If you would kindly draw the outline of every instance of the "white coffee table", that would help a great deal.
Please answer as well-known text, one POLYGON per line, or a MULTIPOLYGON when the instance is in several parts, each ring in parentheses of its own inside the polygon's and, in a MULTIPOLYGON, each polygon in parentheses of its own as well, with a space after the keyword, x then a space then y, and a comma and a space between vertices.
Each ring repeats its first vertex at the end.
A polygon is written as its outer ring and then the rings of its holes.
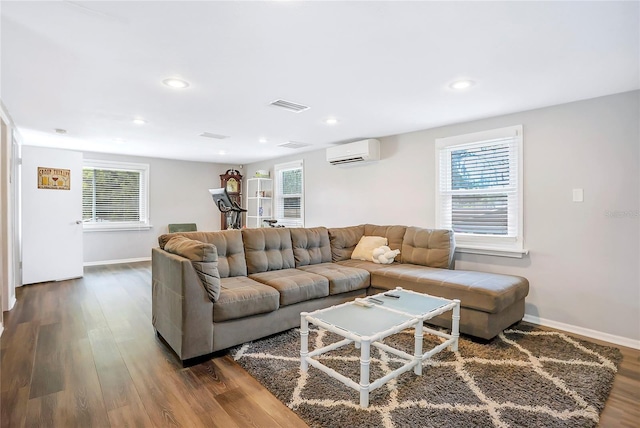
POLYGON ((452 351, 457 351, 459 334, 460 300, 451 300, 403 289, 399 287, 393 290, 309 313, 301 312, 301 371, 306 372, 311 365, 348 386, 360 392, 360 406, 366 408, 369 404, 369 393, 405 372, 413 368, 416 375, 422 375, 422 362, 449 346, 452 351), (361 350, 360 363, 360 381, 359 384, 313 358, 352 343, 361 350), (369 379, 370 351, 371 345, 407 360, 406 364, 371 383, 369 379), (344 337, 341 341, 310 351, 308 347, 309 323, 313 324, 344 337), (384 338, 402 331, 410 327, 414 327, 414 356, 380 342, 384 338), (450 335, 424 326, 423 322, 447 311, 452 311, 452 327, 450 335), (423 332, 447 339, 439 345, 425 352, 422 351, 423 332), (399 296, 394 298, 387 295, 399 296))

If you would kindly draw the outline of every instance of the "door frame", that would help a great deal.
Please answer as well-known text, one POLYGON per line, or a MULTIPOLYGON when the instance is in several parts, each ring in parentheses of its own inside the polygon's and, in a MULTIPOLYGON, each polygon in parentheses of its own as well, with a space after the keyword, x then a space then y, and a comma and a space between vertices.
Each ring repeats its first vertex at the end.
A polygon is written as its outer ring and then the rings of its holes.
POLYGON ((12 182, 13 216, 13 225, 12 229, 13 237, 13 268, 14 276, 13 280, 14 294, 15 301, 15 288, 22 286, 22 250, 21 199, 21 169, 22 161, 21 150, 22 146, 15 130, 12 133, 12 169, 11 174, 12 182))
POLYGON ((4 105, 0 100, 0 119, 2 123, 2 130, 0 150, 0 159, 2 174, 0 181, 2 199, 0 205, 2 211, 0 215, 1 220, 0 225, 2 229, 0 232, 2 249, 1 270, 0 268, 2 284, 0 288, 2 299, 1 309, 3 312, 12 309, 16 302, 15 294, 16 276, 15 266, 20 260, 20 252, 16 250, 15 240, 20 236, 16 234, 16 223, 15 214, 18 203, 19 188, 16 193, 16 186, 15 174, 18 161, 14 154, 14 144, 19 144, 14 130, 15 126, 4 105))

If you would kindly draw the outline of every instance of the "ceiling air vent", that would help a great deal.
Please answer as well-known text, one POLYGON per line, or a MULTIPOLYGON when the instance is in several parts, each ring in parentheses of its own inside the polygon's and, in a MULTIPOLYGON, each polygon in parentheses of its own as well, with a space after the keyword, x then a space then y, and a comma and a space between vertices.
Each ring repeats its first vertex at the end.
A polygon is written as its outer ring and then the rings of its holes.
POLYGON ((279 99, 270 103, 270 105, 282 108, 292 112, 298 113, 309 109, 310 107, 308 106, 289 101, 279 99))
POLYGON ((312 144, 306 143, 297 142, 291 141, 289 141, 278 145, 278 147, 290 148, 291 149, 296 149, 309 146, 312 144))
POLYGON ((216 134, 208 132, 204 132, 198 135, 200 136, 200 137, 216 139, 225 139, 230 137, 228 136, 223 135, 219 134, 216 134))

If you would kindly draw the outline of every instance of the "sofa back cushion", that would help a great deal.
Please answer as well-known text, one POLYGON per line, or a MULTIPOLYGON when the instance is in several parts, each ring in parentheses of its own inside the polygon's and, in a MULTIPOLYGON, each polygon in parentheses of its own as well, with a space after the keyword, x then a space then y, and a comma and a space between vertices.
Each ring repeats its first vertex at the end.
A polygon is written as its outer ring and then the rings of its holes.
POLYGON ((324 227, 317 227, 315 228, 294 228, 290 229, 294 259, 296 267, 330 262, 332 261, 328 230, 324 227))
POLYGON ((165 248, 166 243, 173 237, 178 236, 183 236, 195 240, 214 245, 217 249, 218 261, 218 271, 221 278, 240 276, 246 276, 247 272, 242 236, 240 230, 222 230, 224 231, 206 232, 181 232, 161 235, 158 239, 161 250, 165 248))
POLYGON ((353 251, 364 234, 365 225, 357 225, 359 226, 354 226, 338 228, 329 228, 328 230, 330 241, 332 261, 335 262, 346 260, 350 260, 353 251))
POLYGON ((441 229, 427 229, 415 227, 407 227, 405 233, 401 250, 401 259, 402 263, 408 263, 436 268, 448 268, 452 267, 455 245, 452 231, 441 229))
POLYGON ((190 260, 211 301, 215 303, 220 296, 221 286, 220 278, 217 266, 218 257, 216 248, 213 244, 205 243, 201 241, 190 239, 184 236, 177 235, 167 241, 164 248, 167 252, 179 255, 190 260))
POLYGON ((396 225, 386 226, 381 226, 369 224, 364 225, 364 235, 369 236, 381 236, 387 238, 388 242, 387 246, 388 246, 393 250, 402 250, 402 245, 407 226, 396 225))
POLYGON ((177 235, 168 240, 164 246, 164 250, 173 254, 176 254, 196 262, 218 262, 217 251, 215 245, 192 239, 179 235, 177 235))
POLYGON ((245 252, 247 270, 248 274, 252 274, 275 270, 294 268, 295 266, 290 229, 286 228, 259 228, 255 229, 242 229, 242 235, 245 252))

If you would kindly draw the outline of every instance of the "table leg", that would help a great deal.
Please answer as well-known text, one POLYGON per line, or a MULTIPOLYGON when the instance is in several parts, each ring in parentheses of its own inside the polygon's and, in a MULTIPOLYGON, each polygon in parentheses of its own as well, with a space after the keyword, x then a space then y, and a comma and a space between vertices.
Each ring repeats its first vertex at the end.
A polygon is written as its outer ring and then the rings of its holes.
POLYGON ((415 326, 414 341, 415 339, 414 352, 414 361, 415 359, 414 373, 417 375, 422 375, 422 355, 423 333, 423 323, 420 319, 415 326))
POLYGON ((308 322, 306 318, 307 313, 302 311, 301 316, 301 324, 300 328, 301 342, 300 357, 301 361, 300 364, 300 368, 302 372, 307 372, 308 368, 308 364, 307 360, 308 354, 308 338, 309 334, 308 327, 308 322))
POLYGON ((369 390, 370 352, 370 347, 371 341, 369 337, 363 337, 361 343, 360 373, 360 406, 363 408, 367 408, 369 404, 369 390))
POLYGON ((453 309, 452 322, 452 337, 456 339, 451 345, 450 349, 454 352, 458 352, 459 332, 460 310, 460 300, 454 299, 456 305, 453 309))

